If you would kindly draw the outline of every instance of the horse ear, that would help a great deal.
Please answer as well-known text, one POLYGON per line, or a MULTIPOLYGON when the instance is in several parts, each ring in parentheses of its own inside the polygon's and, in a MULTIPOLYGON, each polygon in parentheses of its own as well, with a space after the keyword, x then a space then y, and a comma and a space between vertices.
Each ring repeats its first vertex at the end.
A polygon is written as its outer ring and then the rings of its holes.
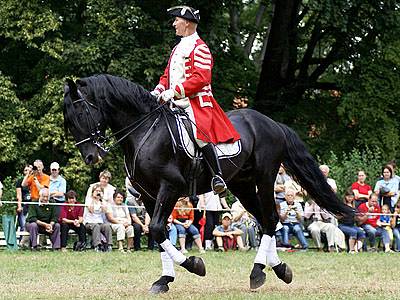
POLYGON ((78 90, 77 92, 77 87, 74 81, 70 79, 66 79, 67 86, 65 87, 65 91, 67 87, 68 88, 70 95, 71 99, 73 100, 77 100, 79 99, 78 90))
POLYGON ((78 79, 76 82, 77 85, 81 87, 86 87, 87 86, 87 82, 84 80, 78 79))

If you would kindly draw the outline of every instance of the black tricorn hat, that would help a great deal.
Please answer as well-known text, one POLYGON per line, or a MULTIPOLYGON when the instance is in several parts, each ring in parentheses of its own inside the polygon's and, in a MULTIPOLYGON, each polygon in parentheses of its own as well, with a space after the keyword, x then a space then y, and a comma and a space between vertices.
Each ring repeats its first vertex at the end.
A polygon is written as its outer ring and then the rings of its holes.
POLYGON ((187 20, 198 24, 200 20, 200 17, 199 10, 193 8, 188 6, 176 6, 168 9, 167 8, 167 13, 172 16, 179 17, 183 18, 187 20))

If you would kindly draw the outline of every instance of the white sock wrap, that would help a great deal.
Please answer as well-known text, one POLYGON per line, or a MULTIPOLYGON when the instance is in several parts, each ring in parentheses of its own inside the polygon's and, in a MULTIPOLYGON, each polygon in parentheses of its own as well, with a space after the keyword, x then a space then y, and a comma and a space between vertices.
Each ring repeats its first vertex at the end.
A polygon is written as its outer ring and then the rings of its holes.
POLYGON ((276 242, 275 237, 272 238, 268 235, 264 234, 261 239, 261 242, 255 258, 254 263, 258 263, 264 265, 268 264, 269 266, 273 267, 277 265, 281 262, 277 254, 276 247, 276 242))
POLYGON ((170 257, 174 262, 180 265, 181 264, 186 260, 186 256, 184 255, 173 246, 169 239, 167 239, 159 245, 161 245, 161 246, 164 250, 170 257))
POLYGON ((162 276, 168 276, 176 278, 175 277, 175 273, 173 260, 171 258, 168 254, 167 252, 161 252, 162 270, 162 276))
POLYGON ((258 263, 264 265, 266 265, 267 259, 267 254, 269 243, 271 239, 271 237, 265 234, 264 234, 261 239, 260 245, 255 258, 254 263, 258 263))
POLYGON ((267 253, 267 261, 269 266, 273 267, 280 264, 281 262, 281 261, 278 256, 278 254, 276 248, 276 239, 274 235, 271 239, 267 253))

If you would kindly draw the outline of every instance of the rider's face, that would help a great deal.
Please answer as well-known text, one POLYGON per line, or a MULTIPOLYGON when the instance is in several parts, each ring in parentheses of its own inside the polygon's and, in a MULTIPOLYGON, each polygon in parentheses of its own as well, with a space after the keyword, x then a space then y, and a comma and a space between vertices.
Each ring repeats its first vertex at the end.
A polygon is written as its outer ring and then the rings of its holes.
POLYGON ((189 22, 184 19, 179 17, 176 17, 174 22, 173 23, 173 27, 174 27, 176 31, 176 35, 179 36, 185 36, 187 25, 188 23, 189 22))

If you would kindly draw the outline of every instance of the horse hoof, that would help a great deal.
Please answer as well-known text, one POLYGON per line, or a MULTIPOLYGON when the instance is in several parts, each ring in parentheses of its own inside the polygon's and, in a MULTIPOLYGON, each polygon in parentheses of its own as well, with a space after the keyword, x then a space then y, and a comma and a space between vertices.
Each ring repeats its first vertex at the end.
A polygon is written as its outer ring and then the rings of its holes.
POLYGON ((205 276, 206 274, 206 269, 205 264, 202 258, 193 256, 191 256, 181 265, 185 268, 190 272, 200 276, 205 276))
POLYGON ((158 284, 154 283, 149 291, 152 294, 160 294, 168 292, 169 288, 167 284, 158 284))
POLYGON ((278 265, 274 267, 273 268, 273 269, 278 278, 288 284, 292 282, 293 278, 293 273, 289 266, 285 263, 283 262, 278 265))
POLYGON ((168 292, 169 288, 168 283, 172 282, 174 281, 174 277, 168 276, 161 276, 157 281, 153 283, 152 287, 150 288, 149 292, 153 294, 159 294, 168 292))
POLYGON ((253 269, 250 275, 250 289, 256 289, 260 287, 265 284, 266 278, 266 274, 259 268, 253 268, 253 269))

